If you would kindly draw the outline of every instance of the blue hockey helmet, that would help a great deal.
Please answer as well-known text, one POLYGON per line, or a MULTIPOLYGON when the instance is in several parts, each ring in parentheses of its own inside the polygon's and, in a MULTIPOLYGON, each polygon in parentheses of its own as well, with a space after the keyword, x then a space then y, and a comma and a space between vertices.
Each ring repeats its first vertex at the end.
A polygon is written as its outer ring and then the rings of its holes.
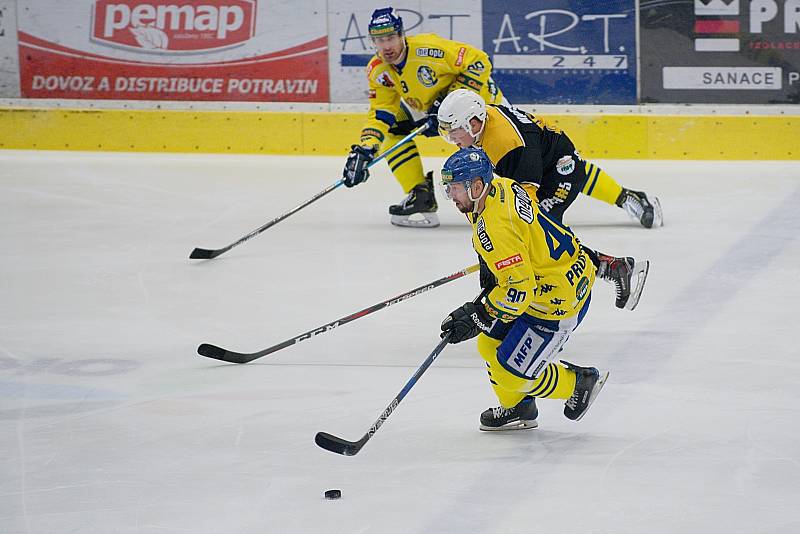
POLYGON ((482 149, 475 147, 467 147, 459 150, 445 161, 442 170, 442 181, 447 197, 452 199, 451 192, 453 184, 462 183, 469 196, 470 200, 478 200, 471 197, 471 184, 473 179, 480 178, 486 186, 493 180, 493 167, 487 155, 482 149))
POLYGON ((402 18, 396 15, 393 7, 376 9, 373 13, 370 21, 368 27, 369 34, 372 39, 397 33, 399 35, 403 35, 403 25, 402 18))

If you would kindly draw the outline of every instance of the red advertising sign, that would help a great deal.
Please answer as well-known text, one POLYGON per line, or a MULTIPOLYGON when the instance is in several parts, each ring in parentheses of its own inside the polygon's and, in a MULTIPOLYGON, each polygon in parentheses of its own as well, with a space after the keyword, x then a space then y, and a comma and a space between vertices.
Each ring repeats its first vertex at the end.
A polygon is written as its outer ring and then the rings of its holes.
POLYGON ((195 51, 209 51, 238 45, 254 37, 256 14, 256 0, 228 0, 199 5, 193 0, 97 0, 93 6, 92 39, 98 42, 141 50, 149 50, 161 53, 195 51))
POLYGON ((329 100, 328 55, 324 0, 312 0, 299 7, 268 0, 205 0, 201 3, 190 0, 74 0, 74 4, 85 3, 87 9, 67 8, 58 0, 22 0, 28 4, 19 26, 21 96, 28 98, 263 101, 306 102, 325 102, 329 100), (298 30, 296 20, 304 20, 304 25, 298 30), (298 11, 311 10, 305 18, 298 11))

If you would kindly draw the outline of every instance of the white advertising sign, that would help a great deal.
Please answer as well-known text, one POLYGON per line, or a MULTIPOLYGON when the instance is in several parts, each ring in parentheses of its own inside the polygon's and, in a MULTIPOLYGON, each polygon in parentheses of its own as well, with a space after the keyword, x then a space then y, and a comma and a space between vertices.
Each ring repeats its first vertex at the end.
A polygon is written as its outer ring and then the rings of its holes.
POLYGON ((780 90, 782 86, 782 69, 778 67, 663 67, 663 81, 665 89, 715 89, 758 90, 780 90))
POLYGON ((9 98, 18 98, 20 94, 20 83, 18 56, 15 0, 0 0, 0 97, 9 98))
POLYGON ((367 104, 368 92, 365 69, 374 52, 368 34, 368 24, 374 9, 391 5, 403 20, 405 29, 409 34, 426 33, 435 33, 443 37, 482 47, 482 21, 480 0, 438 0, 418 1, 400 0, 386 4, 370 4, 355 0, 328 0, 329 60, 331 91, 331 103, 356 103, 367 104))

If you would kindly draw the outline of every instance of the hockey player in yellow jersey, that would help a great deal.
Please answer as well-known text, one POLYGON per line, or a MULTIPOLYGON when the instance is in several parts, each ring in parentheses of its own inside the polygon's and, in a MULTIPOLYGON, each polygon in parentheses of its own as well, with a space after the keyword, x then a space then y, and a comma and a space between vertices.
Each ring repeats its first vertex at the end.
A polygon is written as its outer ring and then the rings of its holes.
MULTIPOLYGON (((661 225, 662 218, 660 204, 657 198, 650 199, 643 193, 625 189, 610 176, 592 163, 583 160, 566 134, 543 120, 510 106, 487 105, 481 96, 469 91, 456 90, 447 95, 438 111, 440 133, 448 141, 460 147, 478 146, 483 148, 493 165, 495 174, 521 182, 530 182, 537 186, 535 198, 540 208, 552 218, 562 222, 564 213, 580 192, 610 204, 622 207, 648 228, 661 225)), ((633 310, 638 303, 649 269, 649 262, 637 262, 631 257, 616 257, 586 249, 599 272, 599 276, 615 285, 617 294, 616 307, 633 310)))
POLYGON ((486 363, 491 384, 502 406, 486 410, 480 416, 481 430, 511 430, 537 427, 536 398, 565 399, 564 415, 573 420, 581 419, 604 385, 609 374, 592 367, 583 367, 555 359, 588 311, 596 268, 571 230, 549 216, 534 202, 536 187, 506 178, 494 178, 492 165, 484 151, 477 148, 460 149, 446 161, 442 170, 442 182, 448 197, 471 221, 473 247, 496 278, 496 285, 477 303, 469 302, 452 312, 442 323, 442 337, 448 334, 450 343, 458 343, 478 336, 478 350, 486 363))
MULTIPOLYGON (((346 186, 351 187, 366 180, 370 174, 367 168, 381 146, 392 147, 415 128, 427 122, 429 128, 422 133, 428 136, 437 136, 436 108, 446 94, 456 89, 464 88, 475 92, 491 103, 503 103, 503 95, 491 78, 491 64, 486 53, 470 45, 442 38, 434 34, 405 35, 401 18, 397 16, 392 8, 374 10, 369 26, 369 33, 377 52, 369 63, 367 69, 370 108, 358 144, 352 146, 343 174, 346 186)), ((389 208, 393 225, 417 227, 434 227, 439 226, 432 173, 424 173, 416 142, 413 139, 387 158, 390 169, 407 195, 402 202, 389 208)))

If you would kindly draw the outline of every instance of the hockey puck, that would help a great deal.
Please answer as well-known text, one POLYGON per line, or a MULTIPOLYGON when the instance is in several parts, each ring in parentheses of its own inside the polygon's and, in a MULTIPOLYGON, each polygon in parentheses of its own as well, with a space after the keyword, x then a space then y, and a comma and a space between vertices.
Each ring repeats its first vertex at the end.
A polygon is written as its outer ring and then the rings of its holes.
POLYGON ((339 499, 341 496, 341 490, 337 489, 332 489, 325 491, 324 495, 326 499, 339 499))

